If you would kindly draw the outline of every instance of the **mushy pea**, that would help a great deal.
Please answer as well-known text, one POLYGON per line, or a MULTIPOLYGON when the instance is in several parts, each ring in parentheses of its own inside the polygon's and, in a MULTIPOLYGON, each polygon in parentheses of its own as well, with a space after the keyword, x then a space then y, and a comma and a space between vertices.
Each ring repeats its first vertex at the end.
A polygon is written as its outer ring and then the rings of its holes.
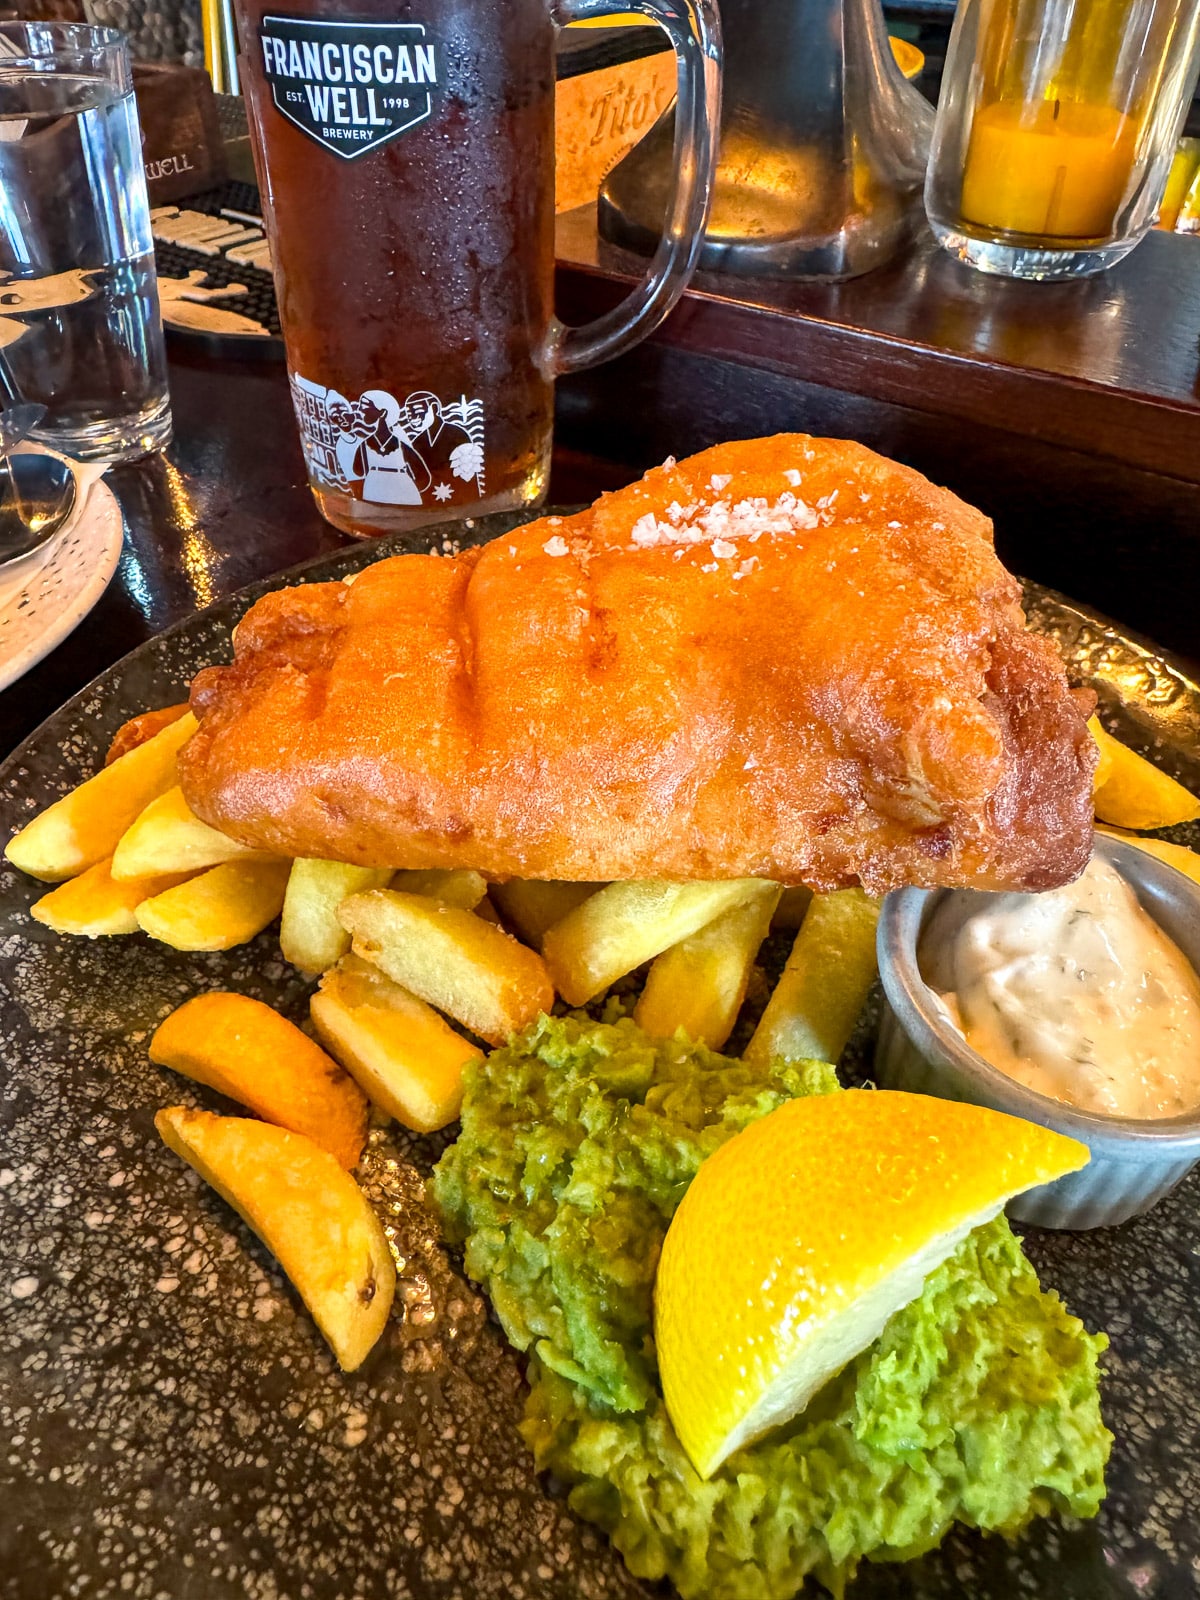
POLYGON ((730 1458, 707 1483, 698 1478, 674 1435, 657 1382, 651 1291, 668 1222, 704 1158, 747 1124, 792 1097, 838 1090, 833 1069, 821 1063, 753 1068, 682 1040, 653 1041, 627 1019, 613 1025, 547 1017, 467 1071, 461 1135, 439 1162, 431 1187, 452 1241, 464 1244, 467 1271, 485 1287, 510 1342, 531 1355, 524 1434, 542 1468, 570 1484, 570 1505, 609 1534, 636 1575, 654 1580, 668 1575, 686 1600, 786 1600, 810 1573, 839 1594, 861 1560, 903 1560, 937 1545, 954 1521, 1011 1534, 1037 1515, 1060 1511, 1088 1517, 1098 1509, 1111 1437, 1099 1418, 1098 1357, 1106 1345, 1044 1291, 1003 1217, 978 1228, 926 1281, 922 1296, 892 1317, 879 1340, 825 1386, 796 1420, 730 1458))

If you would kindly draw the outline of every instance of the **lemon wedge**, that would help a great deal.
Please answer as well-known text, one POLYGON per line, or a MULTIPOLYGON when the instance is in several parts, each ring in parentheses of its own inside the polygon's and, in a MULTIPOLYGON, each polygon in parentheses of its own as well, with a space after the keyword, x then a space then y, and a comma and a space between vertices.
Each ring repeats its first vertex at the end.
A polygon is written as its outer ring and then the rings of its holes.
POLYGON ((1098 760, 1093 776, 1093 793, 1097 791, 1106 783, 1112 772, 1113 762, 1111 747, 1112 741, 1102 726, 1097 715, 1093 714, 1088 720, 1087 727, 1097 748, 1098 760))
POLYGON ((889 43, 895 60, 905 78, 911 81, 920 75, 925 65, 925 55, 917 46, 902 38, 895 36, 889 36, 889 43))
POLYGON ((980 1107, 895 1091, 854 1090, 791 1101, 742 1131, 703 1163, 668 1229, 655 1284, 655 1337, 664 1398, 675 1431, 700 1476, 707 1479, 731 1454, 797 1414, 828 1379, 878 1337, 889 1317, 920 1294, 924 1280, 972 1230, 991 1218, 1016 1194, 1084 1166, 1090 1157, 1086 1146, 1050 1130, 980 1107))

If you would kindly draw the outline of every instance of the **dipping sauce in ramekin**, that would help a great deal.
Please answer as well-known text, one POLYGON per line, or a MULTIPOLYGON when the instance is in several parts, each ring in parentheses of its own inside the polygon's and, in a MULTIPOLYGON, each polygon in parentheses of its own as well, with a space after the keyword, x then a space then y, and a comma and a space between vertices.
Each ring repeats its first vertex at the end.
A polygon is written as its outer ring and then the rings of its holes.
POLYGON ((1187 958, 1140 905, 1132 888, 1112 866, 1097 856, 1074 884, 1039 894, 952 893, 943 898, 925 926, 918 953, 922 977, 941 998, 953 1023, 972 1049, 1009 1077, 1040 1094, 1097 1114, 1148 1119, 1177 1117, 1200 1106, 1200 980, 1187 958))
MULTIPOLYGON (((1200 1106, 1171 1116, 1128 1116, 1081 1108, 1032 1088, 997 1068, 968 1043, 919 966, 918 955, 926 930, 956 892, 903 889, 885 897, 878 926, 879 965, 885 998, 875 1056, 875 1074, 880 1085, 972 1101, 1055 1128, 1087 1143, 1093 1159, 1080 1171, 1023 1195, 1007 1208, 1014 1219, 1044 1227, 1077 1229, 1116 1225, 1156 1204, 1200 1161, 1200 1106)), ((1147 915, 1189 962, 1193 972, 1200 972, 1200 884, 1126 842, 1098 834, 1093 854, 1120 873, 1147 915)))

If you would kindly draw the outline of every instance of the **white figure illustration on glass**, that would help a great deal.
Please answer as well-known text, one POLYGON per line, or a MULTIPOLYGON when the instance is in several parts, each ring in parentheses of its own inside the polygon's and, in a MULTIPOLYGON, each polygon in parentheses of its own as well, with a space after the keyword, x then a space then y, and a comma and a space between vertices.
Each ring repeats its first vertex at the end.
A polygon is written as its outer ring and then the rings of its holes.
POLYGON ((465 396, 446 403, 429 390, 414 391, 402 403, 384 389, 367 390, 354 402, 338 392, 293 376, 292 388, 306 456, 315 475, 343 489, 353 489, 359 499, 380 504, 418 506, 430 499, 444 504, 453 498, 458 485, 472 485, 472 499, 483 496, 485 471, 483 404, 465 396))

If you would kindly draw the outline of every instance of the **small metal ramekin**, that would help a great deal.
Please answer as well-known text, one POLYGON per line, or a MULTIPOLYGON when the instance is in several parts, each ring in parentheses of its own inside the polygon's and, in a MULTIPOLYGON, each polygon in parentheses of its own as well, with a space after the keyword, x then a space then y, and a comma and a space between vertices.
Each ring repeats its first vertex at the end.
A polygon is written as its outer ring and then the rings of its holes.
MULTIPOLYGON (((879 921, 877 941, 880 971, 885 997, 875 1057, 876 1079, 882 1087, 907 1090, 983 1105, 1070 1135, 1089 1146, 1092 1160, 1082 1170, 1019 1195, 1007 1208, 1013 1219, 1047 1228, 1084 1229, 1116 1225, 1149 1209, 1181 1180, 1200 1157, 1200 1109, 1180 1117, 1150 1121, 1089 1113, 1042 1095, 1006 1076, 971 1048, 952 1025, 937 995, 923 982, 916 955, 923 926, 946 891, 903 889, 886 896, 879 921)), ((1147 912, 1200 971, 1200 885, 1147 853, 1099 833, 1095 851, 1124 876, 1147 912)))

